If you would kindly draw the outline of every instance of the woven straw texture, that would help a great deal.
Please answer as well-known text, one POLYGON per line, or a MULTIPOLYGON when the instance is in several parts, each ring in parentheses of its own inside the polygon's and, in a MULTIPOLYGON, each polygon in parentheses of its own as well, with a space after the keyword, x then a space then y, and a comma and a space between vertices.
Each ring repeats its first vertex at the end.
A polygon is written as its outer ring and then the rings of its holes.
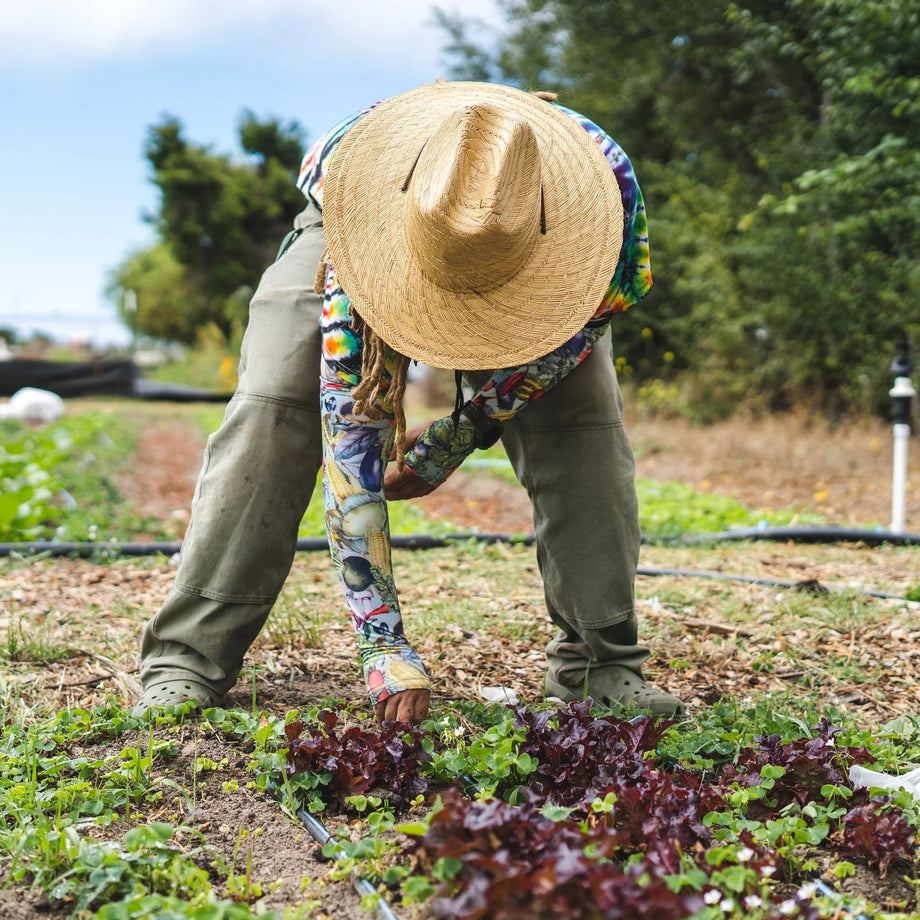
POLYGON ((570 338, 596 311, 615 271, 622 241, 622 203, 614 174, 594 140, 574 119, 533 95, 497 84, 457 82, 426 85, 378 105, 344 136, 331 161, 325 187, 324 224, 329 253, 338 279, 358 313, 386 343, 412 359, 440 368, 474 370, 518 366, 546 354, 570 338))

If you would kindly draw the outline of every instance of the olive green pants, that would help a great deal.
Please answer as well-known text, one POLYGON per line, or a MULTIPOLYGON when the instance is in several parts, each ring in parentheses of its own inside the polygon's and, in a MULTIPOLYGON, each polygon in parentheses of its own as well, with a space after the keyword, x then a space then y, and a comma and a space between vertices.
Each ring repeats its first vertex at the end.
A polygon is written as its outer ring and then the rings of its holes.
MULTIPOLYGON (((321 299, 313 290, 315 272, 324 247, 320 212, 310 205, 294 222, 301 234, 265 273, 253 298, 243 344, 238 389, 228 406, 221 427, 208 440, 175 582, 161 609, 144 628, 141 653, 141 678, 145 688, 169 680, 194 678, 222 695, 236 682, 245 654, 263 626, 289 572, 295 550, 299 522, 311 497, 322 455, 318 397, 321 299)), ((550 672, 565 685, 580 685, 586 669, 616 663, 638 668, 649 652, 637 644, 633 589, 639 543, 633 455, 622 419, 622 406, 608 335, 571 376, 505 425, 503 440, 516 472, 532 500, 538 559, 549 613, 560 632, 547 648, 550 672)), ((470 375, 472 384, 485 382, 487 374, 470 375)), ((411 610, 407 630, 411 640, 411 610)))

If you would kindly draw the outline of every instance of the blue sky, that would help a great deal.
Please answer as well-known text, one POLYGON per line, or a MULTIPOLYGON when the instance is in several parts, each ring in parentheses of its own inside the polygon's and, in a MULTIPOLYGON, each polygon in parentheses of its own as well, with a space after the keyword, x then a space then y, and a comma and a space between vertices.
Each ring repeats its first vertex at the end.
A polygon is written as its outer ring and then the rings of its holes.
MULTIPOLYGON (((241 109, 302 123, 311 140, 337 119, 374 101, 409 89, 446 72, 445 35, 431 22, 433 5, 454 13, 457 0, 157 0, 31 0, 6 4, 0 10, 0 326, 13 326, 21 335, 39 329, 62 341, 72 337, 88 337, 96 347, 127 343, 128 337, 104 295, 107 273, 131 251, 153 241, 142 215, 156 208, 156 194, 142 150, 147 129, 167 112, 183 121, 186 139, 227 153, 236 152, 236 127, 241 109)), ((501 27, 494 0, 461 0, 462 14, 501 27)))

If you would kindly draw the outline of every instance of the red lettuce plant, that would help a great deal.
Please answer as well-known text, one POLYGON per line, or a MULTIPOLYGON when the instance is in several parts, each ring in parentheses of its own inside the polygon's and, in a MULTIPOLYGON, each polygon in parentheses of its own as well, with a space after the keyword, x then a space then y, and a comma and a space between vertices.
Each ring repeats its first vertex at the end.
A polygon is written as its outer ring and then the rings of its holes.
MULTIPOLYGON (((666 725, 644 716, 631 721, 619 721, 614 717, 592 718, 589 703, 576 703, 558 713, 558 727, 552 728, 547 713, 534 714, 518 709, 517 722, 528 730, 520 749, 540 761, 532 777, 531 788, 541 800, 574 808, 583 815, 591 815, 591 802, 612 792, 617 796, 613 810, 606 815, 607 823, 617 829, 617 841, 624 855, 648 851, 649 841, 669 839, 685 852, 698 852, 711 842, 711 832, 702 821, 704 814, 725 805, 717 790, 684 770, 669 774, 656 768, 653 756, 666 725)), ((677 871, 679 858, 677 846, 658 851, 651 858, 663 860, 662 867, 672 872, 677 871)))
MULTIPOLYGON (((515 729, 524 731, 518 753, 530 755, 536 764, 518 807, 499 800, 470 802, 449 788, 425 835, 410 845, 424 871, 441 881, 432 908, 436 917, 471 918, 656 918, 663 920, 689 916, 702 908, 706 897, 722 897, 726 888, 741 898, 764 897, 763 880, 777 869, 778 853, 746 830, 733 840, 716 842, 705 815, 728 809, 733 789, 760 787, 766 766, 782 766, 783 776, 768 776, 772 785, 765 796, 752 796, 743 806, 743 818, 766 821, 788 807, 823 801, 826 786, 848 786, 848 766, 875 760, 865 749, 837 746, 838 729, 823 720, 813 738, 784 741, 777 734, 756 739, 756 746, 740 751, 734 765, 724 766, 717 784, 670 764, 660 768, 655 760, 662 733, 669 724, 642 717, 629 721, 592 716, 588 701, 555 712, 515 710, 515 729), (666 882, 687 872, 690 858, 697 866, 677 893, 666 882), (567 808, 567 819, 552 821, 552 807, 567 808)), ((420 766, 430 758, 422 746, 425 731, 399 723, 385 723, 370 732, 355 726, 337 735, 338 716, 325 710, 305 738, 303 722, 287 725, 287 774, 307 772, 322 776, 323 794, 344 806, 347 797, 383 787, 399 804, 427 790, 420 766)), ((904 817, 884 809, 884 801, 857 790, 848 800, 848 809, 828 841, 844 856, 864 858, 885 876, 893 860, 912 857, 917 833, 904 817)), ((818 914, 803 899, 781 906, 763 904, 764 918, 785 915, 813 918, 818 914)))
POLYGON ((522 709, 516 710, 516 726, 528 729, 520 750, 538 759, 539 764, 530 781, 531 788, 551 800, 566 805, 575 805, 588 796, 593 798, 613 782, 631 777, 638 779, 646 774, 648 769, 647 755, 655 750, 668 722, 656 723, 645 715, 632 722, 618 720, 614 717, 594 718, 591 714, 589 700, 558 711, 556 729, 549 723, 554 713, 546 711, 535 713, 522 709))
POLYGON ((748 816, 756 820, 764 820, 794 802, 802 805, 821 796, 821 790, 825 785, 848 786, 848 769, 854 763, 872 762, 876 759, 864 748, 840 747, 835 744, 835 735, 841 731, 823 719, 813 738, 784 741, 777 734, 755 739, 759 746, 741 751, 735 765, 723 766, 723 785, 734 783, 750 787, 759 785, 762 781, 761 771, 765 765, 783 766, 785 774, 777 779, 769 797, 752 804, 748 816))
POLYGON ((322 728, 311 728, 307 737, 300 737, 305 727, 303 722, 293 721, 284 727, 288 743, 286 770, 288 776, 303 772, 330 775, 325 788, 342 806, 348 796, 360 794, 379 787, 403 800, 410 800, 427 789, 427 783, 420 773, 420 764, 431 757, 420 744, 425 732, 416 727, 397 722, 385 722, 374 732, 364 730, 358 726, 350 727, 339 737, 334 729, 340 718, 329 710, 323 710, 318 717, 322 728))
MULTIPOLYGON (((426 835, 414 846, 422 863, 432 865, 439 859, 453 860, 460 866, 449 882, 442 883, 431 908, 435 916, 460 920, 511 920, 538 917, 553 920, 571 920, 575 918, 622 918, 672 920, 689 916, 704 906, 699 892, 676 893, 669 888, 658 865, 644 859, 624 869, 611 859, 618 849, 618 833, 600 824, 584 829, 571 820, 556 822, 540 813, 536 797, 530 795, 521 806, 512 806, 500 800, 469 802, 451 789, 443 796, 443 808, 434 815, 426 835)), ((673 846, 673 841, 657 841, 657 845, 673 846)))
POLYGON ((874 799, 868 803, 851 809, 843 818, 842 840, 836 840, 840 849, 848 855, 858 855, 866 858, 870 865, 878 865, 880 877, 884 879, 892 862, 913 857, 917 842, 917 830, 901 815, 886 809, 884 800, 874 799))
MULTIPOLYGON (((848 772, 851 764, 872 762, 876 759, 864 748, 837 746, 834 737, 841 731, 824 720, 816 728, 816 737, 783 742, 775 735, 758 739, 759 749, 746 748, 737 759, 737 767, 723 767, 723 786, 732 783, 750 787, 762 783, 760 772, 766 764, 782 766, 786 772, 782 777, 777 778, 769 796, 749 803, 747 817, 762 821, 770 819, 791 803, 803 805, 823 798, 822 789, 825 785, 849 786, 848 772)), ((849 801, 849 806, 841 820, 840 831, 831 835, 830 842, 841 855, 847 857, 862 857, 879 868, 880 877, 884 878, 891 863, 896 860, 914 858, 918 831, 903 816, 885 810, 885 799, 870 799, 865 790, 856 790, 849 801)))

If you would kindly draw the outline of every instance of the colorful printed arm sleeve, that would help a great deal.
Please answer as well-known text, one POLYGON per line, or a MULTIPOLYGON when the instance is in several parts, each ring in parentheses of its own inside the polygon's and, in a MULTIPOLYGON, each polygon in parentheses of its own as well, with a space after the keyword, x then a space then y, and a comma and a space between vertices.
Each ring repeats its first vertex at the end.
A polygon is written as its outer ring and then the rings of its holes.
POLYGON ((395 425, 390 405, 380 403, 381 417, 378 421, 354 414, 352 392, 360 379, 361 341, 351 326, 348 301, 330 269, 327 275, 322 322, 322 363, 320 389, 324 459, 323 480, 326 526, 333 561, 357 636, 358 648, 370 697, 373 705, 402 690, 431 687, 424 665, 405 637, 391 564, 391 551, 387 507, 383 489, 383 475, 394 439, 395 425))

